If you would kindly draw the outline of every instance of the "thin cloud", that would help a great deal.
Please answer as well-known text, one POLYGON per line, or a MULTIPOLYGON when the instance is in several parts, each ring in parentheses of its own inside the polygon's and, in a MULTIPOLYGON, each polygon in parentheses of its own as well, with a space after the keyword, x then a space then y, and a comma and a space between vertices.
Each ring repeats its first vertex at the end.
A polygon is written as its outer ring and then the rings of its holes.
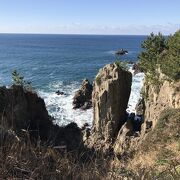
POLYGON ((35 25, 28 24, 25 26, 21 26, 21 25, 14 27, 9 26, 5 27, 0 27, 0 32, 15 33, 42 33, 63 34, 109 34, 113 35, 117 34, 128 35, 126 34, 133 35, 146 35, 151 33, 152 32, 156 33, 160 32, 166 35, 172 34, 179 29, 180 29, 180 24, 176 24, 168 23, 164 25, 159 25, 161 24, 155 25, 148 25, 150 26, 144 25, 139 25, 119 26, 98 25, 88 25, 82 24, 78 22, 72 22, 71 24, 63 25, 53 25, 49 26, 45 24, 38 25, 34 26, 35 25), (14 31, 12 30, 15 29, 14 31))

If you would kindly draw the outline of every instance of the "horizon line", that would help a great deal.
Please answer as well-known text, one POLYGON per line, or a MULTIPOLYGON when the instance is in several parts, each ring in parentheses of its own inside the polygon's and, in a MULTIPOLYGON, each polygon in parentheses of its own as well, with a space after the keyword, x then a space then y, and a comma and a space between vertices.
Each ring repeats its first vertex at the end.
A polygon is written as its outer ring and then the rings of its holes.
MULTIPOLYGON (((92 35, 97 36, 149 36, 150 34, 151 33, 147 34, 94 34, 92 33, 93 34, 87 33, 81 33, 83 34, 79 33, 66 33, 68 34, 64 33, 31 33, 17 32, 18 33, 14 32, 9 32, 11 33, 7 32, 8 33, 4 32, 0 32, 0 36, 1 34, 18 35, 83 35, 81 36, 85 35, 94 36, 92 35)), ((167 36, 169 35, 165 35, 163 36, 167 36)))

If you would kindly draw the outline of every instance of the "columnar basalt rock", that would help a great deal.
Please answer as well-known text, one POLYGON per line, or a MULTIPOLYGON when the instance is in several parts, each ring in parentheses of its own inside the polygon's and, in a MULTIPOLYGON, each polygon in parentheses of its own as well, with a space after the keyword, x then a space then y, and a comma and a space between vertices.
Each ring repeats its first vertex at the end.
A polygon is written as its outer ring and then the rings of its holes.
POLYGON ((102 142, 106 142, 106 144, 114 142, 115 139, 122 125, 125 123, 127 114, 126 115, 126 110, 131 90, 132 77, 131 73, 127 71, 122 69, 115 64, 109 64, 104 67, 105 68, 100 69, 99 73, 98 73, 94 82, 94 86, 93 91, 92 98, 94 113, 93 111, 94 121, 93 119, 92 136, 95 144, 96 140, 100 140, 102 146, 102 142))

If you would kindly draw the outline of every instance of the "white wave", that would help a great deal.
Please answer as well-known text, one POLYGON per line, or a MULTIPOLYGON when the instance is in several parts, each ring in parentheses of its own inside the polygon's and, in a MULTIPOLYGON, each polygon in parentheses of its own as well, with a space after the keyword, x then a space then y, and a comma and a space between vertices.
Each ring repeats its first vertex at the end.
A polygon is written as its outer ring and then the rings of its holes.
MULTIPOLYGON (((132 82, 131 91, 131 92, 129 100, 128 105, 127 111, 128 113, 133 112, 135 113, 136 112, 135 109, 137 103, 140 97, 140 93, 143 85, 144 73, 139 73, 135 75, 133 75, 132 82)), ((133 74, 134 74, 133 71, 130 67, 130 72, 133 74)))
POLYGON ((72 84, 70 85, 62 86, 62 82, 58 82, 60 83, 52 84, 49 86, 52 88, 50 92, 40 91, 39 92, 40 96, 43 98, 44 98, 47 109, 51 116, 53 116, 55 119, 55 123, 60 124, 58 125, 63 125, 67 124, 71 122, 76 122, 80 127, 85 123, 92 124, 92 119, 93 115, 92 113, 92 109, 87 110, 85 111, 78 109, 79 110, 74 110, 72 105, 73 97, 75 93, 78 89, 77 87, 77 83, 72 84), (58 87, 62 87, 59 89, 61 90, 67 95, 58 95, 54 92, 60 88, 58 87))
POLYGON ((104 52, 107 54, 111 54, 115 55, 116 51, 115 50, 112 50, 104 52))
MULTIPOLYGON (((58 125, 63 125, 67 124, 71 122, 76 122, 80 127, 85 123, 89 123, 87 124, 92 125, 93 117, 93 112, 92 108, 85 111, 78 109, 74 110, 72 105, 73 99, 75 93, 78 89, 80 85, 80 83, 74 82, 68 85, 64 85, 63 82, 59 81, 60 82, 55 82, 50 84, 46 91, 39 90, 39 94, 45 101, 45 102, 47 109, 51 116, 55 117, 55 123, 60 124, 58 125), (62 91, 67 95, 57 95, 55 92, 58 90, 62 91)), ((128 105, 127 112, 135 112, 135 107, 140 97, 140 93, 143 83, 144 74, 143 73, 139 73, 135 75, 133 75, 133 77, 131 91, 131 93, 128 105)), ((130 70, 133 74, 132 68, 131 67, 130 70)))

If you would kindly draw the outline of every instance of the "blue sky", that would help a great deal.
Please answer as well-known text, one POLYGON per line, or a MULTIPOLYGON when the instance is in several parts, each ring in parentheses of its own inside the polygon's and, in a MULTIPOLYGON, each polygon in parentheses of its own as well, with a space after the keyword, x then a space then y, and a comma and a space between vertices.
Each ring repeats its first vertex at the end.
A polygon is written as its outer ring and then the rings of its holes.
POLYGON ((180 0, 0 0, 0 33, 49 33, 58 34, 56 33, 65 34, 148 34, 151 32, 161 32, 165 34, 173 33, 180 28, 180 0))

